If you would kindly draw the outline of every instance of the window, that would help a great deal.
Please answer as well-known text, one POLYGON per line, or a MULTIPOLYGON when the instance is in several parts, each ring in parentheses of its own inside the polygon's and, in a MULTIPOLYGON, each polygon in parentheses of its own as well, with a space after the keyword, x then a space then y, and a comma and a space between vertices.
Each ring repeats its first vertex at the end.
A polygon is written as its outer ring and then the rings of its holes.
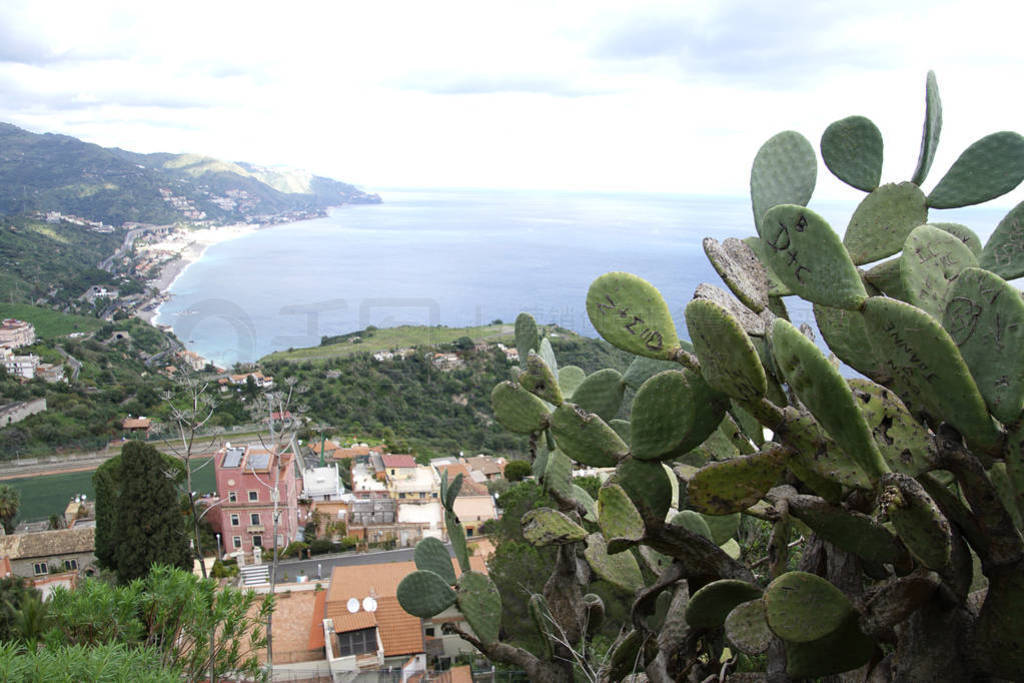
POLYGON ((250 513, 250 525, 256 526, 260 525, 260 517, 259 513, 250 513))
POLYGON ((337 634, 338 642, 337 656, 341 657, 350 656, 377 651, 377 645, 376 628, 370 628, 357 630, 337 634))
POLYGON ((258 500, 258 491, 253 490, 249 490, 251 491, 248 491, 248 500, 251 502, 257 502, 258 500))
POLYGON ((240 523, 240 519, 238 514, 237 514, 232 513, 230 517, 231 519, 231 525, 234 526, 238 526, 240 523))
POLYGON ((45 562, 41 563, 34 563, 34 572, 37 576, 41 575, 45 575, 49 573, 49 569, 47 564, 45 562))
POLYGON ((65 571, 69 571, 78 570, 79 567, 76 559, 72 559, 68 560, 64 560, 63 565, 65 571))
POLYGON ((283 534, 278 534, 276 538, 276 545, 280 547, 285 545, 284 538, 283 534))
POLYGON ((228 495, 228 499, 230 503, 234 503, 237 502, 237 495, 235 491, 229 491, 228 495))
POLYGON ((233 547, 236 549, 240 549, 242 546, 241 537, 239 536, 233 536, 233 547))
POLYGON ((431 626, 432 627, 426 627, 425 630, 425 635, 428 637, 434 637, 435 635, 435 627, 431 626))
POLYGON ((252 535, 252 543, 254 547, 262 547, 262 535, 252 535))
POLYGON ((404 499, 406 498, 406 494, 403 492, 398 494, 400 499, 404 499))

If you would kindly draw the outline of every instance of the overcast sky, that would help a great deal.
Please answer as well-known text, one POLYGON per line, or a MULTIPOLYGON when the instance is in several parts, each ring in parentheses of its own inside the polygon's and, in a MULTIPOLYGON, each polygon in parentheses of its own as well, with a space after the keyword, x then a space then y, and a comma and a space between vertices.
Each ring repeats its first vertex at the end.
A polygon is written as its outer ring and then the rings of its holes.
MULTIPOLYGON (((0 7, 0 119, 37 132, 62 132, 99 144, 146 152, 195 152, 231 160, 304 168, 366 187, 480 187, 746 194, 751 160, 761 142, 782 129, 797 129, 816 144, 829 122, 855 113, 869 116, 880 126, 887 144, 883 181, 909 180, 918 157, 927 70, 936 70, 944 107, 942 139, 927 190, 971 141, 997 130, 1024 130, 1024 53, 1019 38, 1024 2, 726 1, 658 3, 626 2, 275 2, 5 2, 0 7)), ((837 181, 821 181, 818 196, 848 196, 837 181)), ((1024 199, 1019 188, 1009 200, 1024 199)))

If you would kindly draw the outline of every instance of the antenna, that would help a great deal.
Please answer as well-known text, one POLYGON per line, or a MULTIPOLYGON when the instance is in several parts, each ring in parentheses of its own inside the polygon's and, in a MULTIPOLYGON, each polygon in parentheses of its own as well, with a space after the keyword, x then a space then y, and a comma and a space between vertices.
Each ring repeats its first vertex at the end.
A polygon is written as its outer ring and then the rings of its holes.
POLYGON ((360 602, 357 598, 353 597, 348 599, 347 604, 347 608, 348 612, 353 614, 359 612, 360 602))

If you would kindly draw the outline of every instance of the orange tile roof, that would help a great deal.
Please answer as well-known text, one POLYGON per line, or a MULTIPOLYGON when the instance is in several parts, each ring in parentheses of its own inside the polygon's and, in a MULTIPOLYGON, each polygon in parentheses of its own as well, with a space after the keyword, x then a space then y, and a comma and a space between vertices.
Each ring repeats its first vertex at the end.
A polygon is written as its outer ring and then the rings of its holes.
POLYGON ((417 466, 415 459, 412 455, 386 454, 381 456, 385 468, 413 468, 417 466))
POLYGON ((425 648, 422 624, 421 619, 407 613, 398 602, 397 597, 382 597, 378 602, 378 608, 375 614, 379 627, 379 632, 383 647, 385 657, 424 652, 425 648))
POLYGON ((323 619, 326 618, 326 600, 327 590, 315 591, 315 600, 311 620, 308 645, 308 650, 316 650, 325 647, 325 643, 323 625, 323 619))
POLYGON ((124 419, 122 422, 122 429, 149 429, 151 425, 150 419, 144 417, 134 418, 129 417, 124 419))
POLYGON ((374 613, 366 612, 361 610, 353 614, 348 612, 345 604, 339 604, 340 609, 328 609, 326 613, 328 618, 333 619, 334 629, 336 633, 341 633, 373 627, 377 625, 377 621, 374 613))
POLYGON ((448 481, 451 482, 460 474, 464 475, 459 493, 459 495, 470 496, 484 496, 489 495, 487 488, 481 484, 472 479, 470 473, 463 464, 456 463, 447 465, 437 465, 435 469, 448 472, 448 481))
POLYGON ((467 665, 452 667, 452 668, 444 672, 436 679, 437 683, 473 683, 471 666, 467 665))

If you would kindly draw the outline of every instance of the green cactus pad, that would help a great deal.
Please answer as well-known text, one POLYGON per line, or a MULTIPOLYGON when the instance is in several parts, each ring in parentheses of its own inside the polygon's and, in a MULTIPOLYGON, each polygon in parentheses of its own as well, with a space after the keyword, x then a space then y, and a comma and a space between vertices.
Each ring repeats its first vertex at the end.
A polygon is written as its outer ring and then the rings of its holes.
POLYGON ((766 214, 761 236, 765 246, 767 264, 796 294, 815 303, 846 309, 857 308, 867 296, 859 274, 842 243, 824 218, 803 206, 784 204, 770 209, 766 214))
POLYGON ((589 412, 595 413, 606 421, 612 420, 620 410, 625 388, 621 374, 616 370, 609 368, 605 368, 590 375, 578 386, 573 395, 572 402, 581 408, 589 412))
POLYGON ((550 370, 556 380, 558 376, 558 364, 550 340, 545 337, 539 344, 538 354, 550 370))
POLYGON ((537 454, 531 465, 531 474, 539 480, 545 475, 548 459, 548 450, 542 446, 538 448, 537 454))
POLYGON ((712 541, 712 533, 703 515, 691 510, 682 510, 671 518, 670 524, 681 527, 695 534, 700 535, 712 541))
POLYGON ((728 411, 743 434, 758 448, 762 446, 765 440, 763 427, 753 416, 736 401, 731 401, 728 411))
POLYGON ((883 526, 866 515, 829 504, 820 498, 804 495, 796 495, 788 498, 789 510, 793 516, 803 522, 818 535, 840 548, 877 564, 894 564, 905 556, 906 551, 894 535, 883 526))
POLYGON ((538 329, 535 321, 533 317, 526 313, 520 313, 515 320, 515 344, 517 349, 521 364, 525 364, 530 351, 535 351, 539 349, 539 342, 538 329))
POLYGON ((459 473, 447 486, 443 504, 448 510, 453 510, 454 503, 461 489, 463 481, 463 474, 459 473))
POLYGON ((872 480, 888 470, 859 411, 849 387, 844 379, 813 343, 790 323, 777 318, 773 324, 771 339, 774 356, 790 387, 820 423, 851 459, 855 460, 872 480))
MULTIPOLYGON (((622 380, 626 385, 634 390, 639 390, 643 383, 658 373, 668 370, 680 370, 679 364, 673 361, 664 361, 641 357, 637 357, 630 364, 623 376, 622 380)), ((684 341, 682 345, 685 349, 688 345, 691 352, 693 346, 684 341)))
POLYGON ((553 654, 552 645, 553 637, 551 632, 552 618, 550 614, 550 610, 542 594, 532 593, 528 602, 528 610, 535 627, 540 637, 539 639, 544 649, 544 655, 547 659, 553 654))
POLYGON ((658 577, 672 564, 673 559, 654 550, 646 545, 640 545, 638 548, 639 553, 650 571, 658 577))
POLYGON ((727 238, 721 243, 709 236, 703 239, 703 248, 711 264, 736 297, 748 308, 757 314, 768 307, 769 280, 765 266, 751 248, 744 242, 735 238, 727 238))
POLYGON ((762 228, 765 213, 774 206, 781 204, 806 205, 812 196, 816 181, 817 162, 814 148, 804 136, 794 131, 785 131, 775 135, 763 144, 756 155, 752 166, 750 183, 753 214, 758 234, 763 237, 762 228))
POLYGON ((875 356, 862 314, 858 311, 851 311, 814 304, 813 309, 818 328, 830 350, 843 362, 865 375, 874 379, 883 379, 885 375, 882 362, 875 356))
POLYGON ((598 532, 587 536, 584 555, 588 563, 596 574, 601 578, 629 593, 634 593, 644 586, 643 577, 639 565, 631 552, 624 552, 613 555, 609 555, 604 537, 598 532))
POLYGON ((980 258, 983 250, 980 238, 976 233, 966 226, 958 223, 944 222, 932 222, 930 224, 958 238, 976 257, 980 258))
POLYGON ((1008 281, 1024 275, 1024 201, 1014 207, 1000 222, 984 246, 980 259, 980 266, 991 271, 1008 281))
POLYGON ((645 644, 645 636, 634 628, 622 639, 610 654, 608 668, 608 680, 617 681, 624 681, 639 669, 643 668, 641 651, 645 644))
POLYGON ((667 305, 658 290, 648 282, 632 274, 614 271, 598 277, 591 285, 587 293, 586 307, 590 320, 601 336, 613 345, 636 355, 670 361, 679 345, 676 329, 667 305))
POLYGON ((712 535, 712 541, 717 545, 721 547, 728 543, 735 535, 738 531, 742 516, 738 513, 718 515, 702 514, 703 517, 712 535))
POLYGON ((550 417, 550 428, 561 451, 578 462, 595 467, 613 467, 617 461, 628 453, 629 448, 615 432, 597 415, 583 410, 571 403, 562 403, 550 417))
POLYGON ((432 537, 426 537, 417 544, 414 551, 414 561, 418 570, 430 571, 438 575, 451 585, 455 584, 456 578, 449 551, 441 541, 432 537))
POLYGON ((853 262, 858 265, 873 262, 897 253, 901 250, 907 237, 914 228, 927 222, 928 210, 925 196, 918 186, 912 183, 906 182, 897 184, 887 184, 879 187, 862 200, 852 216, 842 242, 853 262))
POLYGON ((570 399, 578 386, 582 383, 586 376, 584 371, 576 366, 570 365, 559 368, 558 379, 563 396, 570 399))
POLYGON ((528 434, 540 431, 546 425, 549 411, 543 401, 527 391, 520 385, 509 381, 505 381, 496 385, 491 394, 491 404, 496 418, 505 428, 517 433, 528 434))
POLYGON ((864 273, 864 279, 871 285, 888 296, 906 301, 908 297, 904 287, 901 272, 901 258, 897 257, 877 264, 864 273))
POLYGON ((620 485, 607 483, 599 490, 598 503, 598 514, 600 528, 608 542, 608 551, 611 555, 625 550, 643 538, 645 531, 644 520, 624 489, 620 485))
POLYGON ((793 679, 814 679, 857 669, 870 661, 874 655, 877 648, 875 642, 859 629, 857 614, 851 614, 835 631, 820 639, 810 642, 786 643, 787 666, 786 671, 793 679))
POLYGON ((468 551, 466 543, 466 539, 465 530, 458 518, 452 510, 445 510, 445 518, 446 530, 454 552, 462 571, 468 571, 470 567, 468 551))
POLYGON ((728 615, 737 605, 760 598, 762 594, 761 588, 745 581, 730 579, 722 579, 706 585, 691 596, 686 606, 685 619, 691 627, 708 629, 717 628, 723 625, 728 615))
POLYGON ((572 497, 572 460, 558 449, 548 453, 543 482, 545 490, 553 492, 564 497, 572 497))
POLYGON ((855 613, 853 606, 842 592, 825 579, 810 573, 795 571, 782 574, 770 583, 764 593, 765 612, 769 627, 778 637, 790 642, 798 643, 815 641, 837 631, 850 616, 855 613))
POLYGON ((1004 507, 1013 520, 1014 526, 1020 529, 1024 524, 1024 520, 1017 499, 1017 491, 1008 473, 1006 462, 995 462, 986 472, 1004 507))
POLYGON ((724 622, 725 634, 731 644, 739 651, 748 655, 758 655, 767 651, 774 637, 767 623, 763 601, 759 599, 754 599, 735 606, 726 617, 724 622))
POLYGON ((908 397, 919 400, 932 415, 948 422, 960 431, 969 441, 985 448, 994 447, 1000 441, 1000 434, 989 416, 983 399, 953 340, 935 319, 920 309, 900 301, 872 296, 865 304, 863 312, 876 354, 885 359, 887 370, 894 378, 893 387, 905 402, 908 397))
POLYGON ((586 538, 587 532, 580 526, 563 513, 550 508, 536 508, 525 513, 521 520, 522 532, 526 541, 537 547, 543 547, 551 545, 561 545, 581 541, 586 538))
POLYGON ((767 247, 759 237, 748 237, 741 240, 756 256, 763 266, 768 280, 769 307, 772 307, 772 297, 779 301, 780 297, 792 295, 793 291, 773 272, 768 264, 766 251, 767 247))
POLYGON ((396 589, 396 596, 403 609, 414 616, 425 619, 430 619, 456 603, 456 593, 441 576, 431 571, 419 570, 404 577, 396 589))
POLYGON ((836 495, 834 488, 827 483, 868 490, 874 487, 862 468, 843 451, 830 439, 822 433, 818 424, 811 416, 799 414, 791 408, 785 408, 786 417, 785 430, 790 443, 794 445, 796 451, 787 459, 787 466, 803 481, 828 500, 833 500, 836 495))
POLYGON ((919 159, 911 181, 919 186, 924 182, 933 162, 939 140, 942 124, 942 109, 937 82, 934 72, 929 71, 926 80, 926 108, 919 159))
POLYGON ((1002 571, 994 574, 989 581, 988 592, 975 625, 973 639, 969 646, 973 654, 988 664, 986 671, 996 677, 1009 680, 1019 679, 1024 667, 1024 622, 1020 615, 1020 607, 1024 602, 1024 576, 1018 571, 1002 571))
POLYGON ((606 610, 603 599, 598 595, 594 593, 587 593, 582 597, 582 602, 586 623, 586 631, 587 635, 592 637, 599 632, 600 628, 604 621, 606 610))
POLYGON ((696 289, 693 298, 706 300, 714 302, 727 311, 736 319, 747 334, 757 336, 765 336, 765 320, 763 316, 757 315, 726 291, 716 286, 701 282, 696 289))
POLYGON ((932 225, 925 224, 915 228, 907 239, 901 257, 901 278, 909 302, 941 320, 947 303, 949 291, 961 272, 967 267, 978 267, 977 258, 966 245, 953 235, 932 225))
POLYGON ((685 313, 687 325, 697 355, 701 363, 701 374, 711 388, 742 401, 755 400, 763 397, 767 389, 767 382, 764 369, 756 350, 740 325, 726 310, 714 303, 706 300, 693 300, 686 306, 685 313))
POLYGON ((570 497, 582 507, 584 511, 584 520, 594 523, 597 523, 597 507, 596 503, 587 491, 578 485, 571 485, 570 497))
POLYGON ((501 598, 497 588, 488 576, 473 571, 466 571, 459 577, 457 591, 457 604, 473 631, 484 645, 490 645, 498 640, 501 620, 501 598))
POLYGON ((936 467, 936 456, 929 431, 915 420, 901 400, 891 391, 885 387, 863 379, 856 378, 847 380, 861 413, 873 435, 876 444, 891 469, 915 477, 936 467))
POLYGON ((609 421, 608 424, 628 446, 631 442, 631 423, 627 420, 617 418, 609 421))
POLYGON ((982 269, 968 268, 963 270, 950 289, 943 324, 956 344, 993 416, 1006 424, 1019 418, 1024 404, 1024 300, 1017 289, 997 275, 982 269))
POLYGON ((538 353, 530 351, 524 369, 517 379, 520 385, 529 392, 555 406, 560 405, 563 400, 556 375, 538 353))
POLYGON ((655 524, 663 522, 670 507, 677 505, 678 491, 674 490, 674 474, 660 463, 637 460, 631 457, 620 462, 615 473, 608 481, 621 485, 647 524, 655 524))
POLYGON ((981 203, 1003 195, 1017 187, 1024 178, 1024 137, 1014 132, 1004 131, 991 134, 974 143, 963 152, 927 197, 929 206, 935 208, 955 208, 981 203))
POLYGON ((785 468, 785 461, 781 450, 776 446, 769 446, 766 450, 750 455, 707 464, 696 473, 687 486, 688 504, 698 511, 711 515, 723 515, 742 511, 754 504, 773 486, 777 484, 785 468))
POLYGON ((725 413, 726 403, 724 397, 712 390, 701 376, 691 371, 669 370, 653 376, 642 385, 633 400, 630 427, 630 440, 633 457, 644 460, 656 459, 691 450, 703 442, 720 424, 725 413))
POLYGON ((731 558, 738 561, 742 556, 743 552, 739 544, 735 539, 731 538, 719 546, 722 551, 731 558))
POLYGON ((950 560, 952 537, 949 523, 936 504, 917 480, 900 473, 889 473, 882 478, 883 491, 880 500, 901 539, 914 556, 926 567, 938 571, 946 567, 950 560))
POLYGON ((841 180, 855 188, 868 192, 878 187, 881 175, 883 158, 883 141, 881 133, 875 124, 868 118, 861 116, 851 116, 830 124, 822 135, 820 147, 823 160, 831 172, 841 180))

